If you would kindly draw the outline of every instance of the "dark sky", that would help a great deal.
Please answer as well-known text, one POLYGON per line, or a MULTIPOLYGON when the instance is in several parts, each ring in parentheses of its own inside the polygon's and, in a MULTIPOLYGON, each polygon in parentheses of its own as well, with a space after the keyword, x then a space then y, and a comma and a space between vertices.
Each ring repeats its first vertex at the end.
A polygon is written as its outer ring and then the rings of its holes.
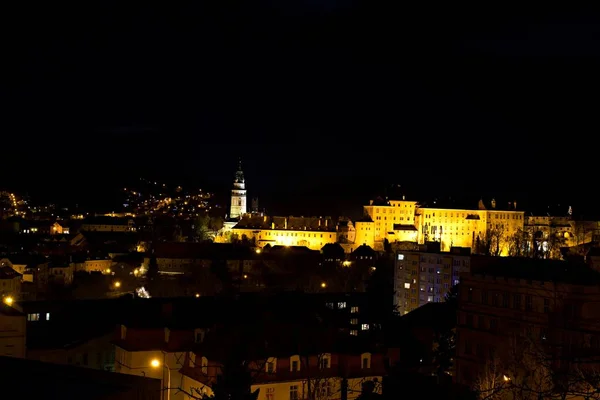
POLYGON ((343 213, 350 204, 356 207, 390 183, 401 183, 415 198, 452 195, 476 200, 481 196, 565 201, 581 205, 589 199, 597 175, 595 138, 598 131, 599 20, 585 10, 556 10, 464 5, 408 5, 374 1, 227 1, 191 3, 185 6, 118 5, 108 2, 63 6, 43 5, 3 12, 3 77, 0 89, 4 168, 0 168, 0 185, 77 200, 108 197, 108 189, 143 175, 228 190, 238 156, 244 159, 250 192, 274 213, 343 213), (340 198, 342 212, 334 206, 340 198))

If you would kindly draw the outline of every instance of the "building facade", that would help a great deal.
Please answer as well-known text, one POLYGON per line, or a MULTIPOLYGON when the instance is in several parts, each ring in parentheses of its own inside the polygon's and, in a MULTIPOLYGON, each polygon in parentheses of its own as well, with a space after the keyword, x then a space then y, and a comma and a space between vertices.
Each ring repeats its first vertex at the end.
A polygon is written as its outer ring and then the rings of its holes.
POLYGON ((427 303, 444 301, 445 296, 454 285, 458 284, 460 274, 469 271, 471 261, 470 248, 452 248, 450 252, 442 252, 424 248, 423 251, 398 251, 395 258, 394 279, 394 304, 401 316, 427 303))
POLYGON ((236 236, 238 239, 254 241, 257 247, 263 247, 268 244, 272 246, 278 245, 291 246, 305 246, 312 250, 320 250, 325 244, 338 242, 337 223, 330 217, 282 217, 252 216, 248 215, 240 220, 232 229, 232 234, 236 236))
MULTIPOLYGON (((254 377, 251 392, 258 391, 258 400, 297 400, 311 398, 317 400, 355 399, 359 397, 365 384, 371 384, 374 393, 381 394, 381 384, 386 372, 385 355, 379 353, 361 352, 357 354, 345 353, 329 353, 305 355, 294 354, 273 356, 262 360, 253 360, 249 362, 252 367, 254 377)), ((188 386, 183 388, 185 392, 193 393, 197 396, 211 394, 210 385, 215 382, 222 369, 220 362, 192 352, 183 370, 188 386)))
POLYGON ((456 352, 456 382, 470 386, 482 381, 492 366, 499 376, 505 376, 504 380, 516 382, 533 371, 521 371, 527 366, 516 363, 525 354, 537 357, 528 368, 532 370, 547 368, 558 368, 555 372, 573 367, 579 368, 598 367, 597 357, 600 353, 600 316, 597 306, 600 302, 600 274, 584 265, 575 265, 562 261, 487 257, 473 260, 473 273, 462 276, 459 304, 456 352), (546 365, 546 359, 552 362, 546 365))
POLYGON ((18 309, 3 303, 0 303, 0 356, 14 357, 21 358, 25 358, 26 352, 26 316, 18 309))
POLYGON ((487 245, 488 249, 496 255, 510 255, 513 236, 522 234, 524 227, 524 212, 517 209, 515 203, 509 203, 503 208, 493 199, 488 206, 480 201, 477 210, 423 207, 414 201, 378 199, 371 200, 369 205, 364 207, 365 214, 373 221, 374 237, 374 248, 382 251, 385 240, 390 243, 405 242, 415 242, 421 244, 429 242, 439 242, 442 251, 448 251, 453 247, 467 247, 475 250, 479 247, 487 245))
POLYGON ((383 241, 387 239, 390 242, 398 242, 407 241, 414 242, 418 240, 418 232, 415 224, 416 210, 418 206, 416 201, 408 201, 403 198, 403 200, 389 200, 379 199, 371 200, 369 205, 363 207, 365 213, 373 222, 373 247, 379 250, 383 249, 383 241))

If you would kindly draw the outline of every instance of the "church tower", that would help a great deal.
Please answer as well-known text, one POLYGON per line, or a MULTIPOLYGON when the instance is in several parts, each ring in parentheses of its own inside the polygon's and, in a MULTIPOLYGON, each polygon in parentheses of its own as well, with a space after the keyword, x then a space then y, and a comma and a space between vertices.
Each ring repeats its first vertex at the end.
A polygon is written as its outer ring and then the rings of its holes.
POLYGON ((230 219, 240 219, 243 215, 247 213, 247 202, 246 195, 245 182, 244 175, 242 170, 241 159, 239 159, 238 169, 235 175, 235 178, 231 195, 230 219))

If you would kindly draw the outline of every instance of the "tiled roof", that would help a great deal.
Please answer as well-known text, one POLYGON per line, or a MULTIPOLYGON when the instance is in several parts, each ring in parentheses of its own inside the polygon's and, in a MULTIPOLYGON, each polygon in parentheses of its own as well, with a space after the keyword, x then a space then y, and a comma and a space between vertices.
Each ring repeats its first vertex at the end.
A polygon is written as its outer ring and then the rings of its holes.
POLYGON ((287 217, 277 216, 270 217, 266 216, 245 216, 235 225, 234 229, 251 229, 264 230, 268 229, 285 230, 283 229, 292 230, 321 231, 335 231, 336 229, 337 221, 330 217, 297 217, 291 216, 287 217))
POLYGON ((132 218, 121 218, 106 216, 97 216, 93 217, 89 217, 83 220, 83 225, 127 225, 132 218))
POLYGON ((472 274, 477 274, 493 276, 505 278, 524 279, 540 281, 553 282, 551 281, 580 285, 596 285, 600 284, 600 272, 596 271, 592 269, 584 263, 571 262, 556 260, 524 258, 477 256, 472 256, 471 261, 471 270, 472 274))
POLYGON ((196 259, 253 259, 253 253, 249 247, 231 243, 197 243, 175 242, 160 242, 155 244, 154 253, 157 258, 173 258, 196 259))
POLYGON ((25 314, 14 308, 10 306, 9 306, 3 302, 1 302, 0 305, 0 313, 1 315, 10 316, 24 316, 25 314))
POLYGON ((20 278, 22 275, 17 272, 10 267, 8 266, 2 266, 4 267, 0 267, 0 279, 11 279, 20 278))

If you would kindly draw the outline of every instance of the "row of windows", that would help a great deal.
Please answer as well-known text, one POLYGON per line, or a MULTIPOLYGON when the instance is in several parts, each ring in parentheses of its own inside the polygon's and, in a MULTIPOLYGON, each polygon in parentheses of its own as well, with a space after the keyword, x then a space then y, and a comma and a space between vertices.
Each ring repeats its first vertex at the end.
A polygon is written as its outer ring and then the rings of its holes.
MULTIPOLYGON (((486 290, 481 290, 479 300, 481 304, 523 310, 523 297, 524 299, 524 307, 525 311, 538 311, 537 302, 534 302, 533 296, 529 295, 524 295, 517 293, 502 292, 502 293, 493 291, 491 293, 486 290)), ((550 299, 544 297, 543 302, 543 306, 541 311, 545 313, 549 313, 551 308, 550 305, 550 299)), ((467 292, 467 302, 474 302, 473 288, 469 288, 467 292)))

